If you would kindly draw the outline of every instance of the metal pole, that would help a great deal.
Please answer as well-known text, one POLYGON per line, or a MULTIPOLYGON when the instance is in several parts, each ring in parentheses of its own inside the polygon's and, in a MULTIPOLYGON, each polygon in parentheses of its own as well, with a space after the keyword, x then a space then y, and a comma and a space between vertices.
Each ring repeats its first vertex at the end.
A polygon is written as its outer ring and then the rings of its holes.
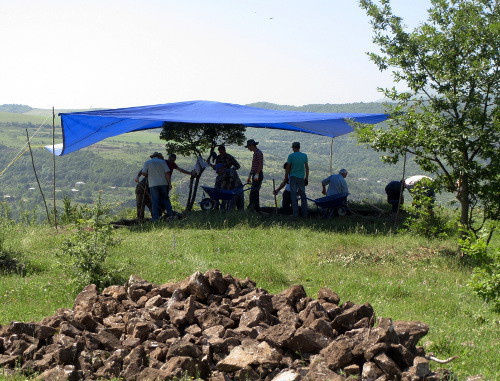
POLYGON ((32 152, 28 131, 26 128, 27 141, 31 157, 32 164, 36 180, 45 206, 47 217, 48 222, 50 225, 50 217, 46 201, 38 178, 35 166, 34 159, 32 152))
POLYGON ((52 140, 53 162, 53 201, 54 225, 57 231, 58 227, 57 213, 56 200, 56 176, 55 145, 55 111, 53 106, 52 112, 53 110, 52 117, 52 140))
POLYGON ((332 137, 330 147, 330 176, 333 172, 333 147, 334 137, 332 137))

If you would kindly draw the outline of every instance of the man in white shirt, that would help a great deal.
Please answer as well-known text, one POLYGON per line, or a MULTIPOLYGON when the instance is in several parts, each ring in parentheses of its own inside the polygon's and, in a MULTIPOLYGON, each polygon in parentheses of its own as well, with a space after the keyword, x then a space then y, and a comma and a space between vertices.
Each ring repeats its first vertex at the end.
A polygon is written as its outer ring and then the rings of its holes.
POLYGON ((322 186, 323 188, 322 193, 327 196, 330 196, 342 193, 348 193, 348 187, 345 179, 348 173, 346 169, 341 169, 338 174, 332 175, 322 181, 322 186), (327 192, 326 185, 328 185, 328 190, 327 192))
POLYGON ((410 194, 413 198, 413 202, 414 206, 420 207, 422 203, 427 204, 428 209, 432 209, 433 205, 435 201, 435 192, 432 186, 433 178, 423 175, 415 175, 406 179, 404 183, 405 188, 410 192, 410 194))
POLYGON ((171 184, 171 173, 169 168, 161 153, 155 152, 150 156, 150 160, 145 162, 142 170, 142 174, 148 177, 149 188, 149 192, 151 196, 152 206, 152 220, 155 221, 159 219, 163 210, 166 210, 168 216, 173 215, 172 207, 169 198, 169 192, 172 187, 171 184))

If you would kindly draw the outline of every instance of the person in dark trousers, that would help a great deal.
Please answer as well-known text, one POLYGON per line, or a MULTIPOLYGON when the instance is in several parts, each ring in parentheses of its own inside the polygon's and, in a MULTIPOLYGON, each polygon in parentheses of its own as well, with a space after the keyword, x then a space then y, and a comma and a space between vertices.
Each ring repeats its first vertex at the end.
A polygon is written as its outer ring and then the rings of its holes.
POLYGON ((292 214, 291 194, 289 181, 286 172, 287 163, 284 163, 283 168, 284 170, 285 168, 285 176, 283 180, 277 189, 273 191, 273 194, 276 195, 280 192, 280 190, 284 188, 285 190, 283 191, 282 198, 282 206, 280 212, 280 213, 285 214, 292 214))
POLYGON ((135 190, 137 216, 137 219, 140 221, 144 220, 145 209, 146 205, 151 214, 152 212, 152 207, 151 198, 149 192, 149 188, 148 181, 147 177, 144 177, 139 181, 142 171, 139 172, 135 179, 134 179, 137 184, 135 190))
POLYGON ((309 169, 308 162, 308 158, 306 154, 300 151, 300 142, 292 142, 292 148, 293 152, 288 157, 287 161, 286 174, 289 179, 293 216, 298 218, 299 213, 297 196, 300 196, 301 202, 301 213, 302 217, 308 217, 308 210, 306 193, 305 188, 308 184, 309 169))
POLYGON ((249 139, 244 147, 253 152, 253 155, 251 169, 249 175, 247 179, 247 183, 251 183, 252 185, 250 192, 248 210, 253 211, 260 212, 260 189, 262 184, 263 178, 263 173, 264 157, 262 151, 257 148, 258 143, 253 139, 249 139))
POLYGON ((171 173, 169 168, 161 153, 155 152, 150 156, 150 160, 145 162, 142 171, 142 175, 148 177, 149 188, 149 192, 151 196, 152 204, 152 220, 157 222, 164 210, 166 210, 168 216, 171 216, 173 211, 170 202, 169 195, 169 191, 171 188, 171 173))
POLYGON ((387 202, 392 205, 391 213, 397 213, 398 209, 404 202, 403 192, 404 188, 404 183, 401 179, 401 181, 392 181, 387 184, 385 188, 385 192, 387 195, 387 202))

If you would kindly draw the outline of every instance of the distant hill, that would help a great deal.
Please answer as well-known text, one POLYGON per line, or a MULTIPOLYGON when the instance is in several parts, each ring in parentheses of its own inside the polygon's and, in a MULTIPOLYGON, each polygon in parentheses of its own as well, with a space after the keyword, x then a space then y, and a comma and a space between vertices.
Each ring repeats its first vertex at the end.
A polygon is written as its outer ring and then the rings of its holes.
POLYGON ((0 112, 19 113, 23 113, 28 112, 33 109, 30 106, 18 104, 2 104, 4 105, 0 105, 0 112))
MULTIPOLYGON (((43 123, 50 123, 52 126, 52 118, 49 118, 49 116, 34 115, 30 114, 31 111, 27 113, 22 113, 4 112, 0 111, 0 124, 5 125, 5 124, 10 125, 20 124, 25 123, 35 125, 39 125, 43 123)), ((60 126, 60 119, 56 117, 55 124, 60 126)))
POLYGON ((258 102, 256 103, 248 104, 248 106, 274 110, 297 111, 307 112, 326 113, 383 113, 384 109, 383 104, 374 102, 368 103, 358 102, 360 103, 336 104, 311 104, 300 106, 281 105, 265 102, 258 102))

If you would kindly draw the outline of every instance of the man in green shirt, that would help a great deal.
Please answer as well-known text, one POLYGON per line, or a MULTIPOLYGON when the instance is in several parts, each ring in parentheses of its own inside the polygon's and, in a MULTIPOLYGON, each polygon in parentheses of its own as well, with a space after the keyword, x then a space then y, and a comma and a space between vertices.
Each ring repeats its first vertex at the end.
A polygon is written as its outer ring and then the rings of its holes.
POLYGON ((300 143, 297 142, 292 143, 292 148, 294 152, 289 155, 287 161, 286 174, 288 177, 290 185, 291 198, 293 214, 294 217, 298 217, 298 204, 297 195, 300 194, 301 202, 301 213, 303 217, 307 217, 308 213, 307 201, 305 188, 308 184, 309 168, 307 155, 301 152, 300 151, 300 143))

